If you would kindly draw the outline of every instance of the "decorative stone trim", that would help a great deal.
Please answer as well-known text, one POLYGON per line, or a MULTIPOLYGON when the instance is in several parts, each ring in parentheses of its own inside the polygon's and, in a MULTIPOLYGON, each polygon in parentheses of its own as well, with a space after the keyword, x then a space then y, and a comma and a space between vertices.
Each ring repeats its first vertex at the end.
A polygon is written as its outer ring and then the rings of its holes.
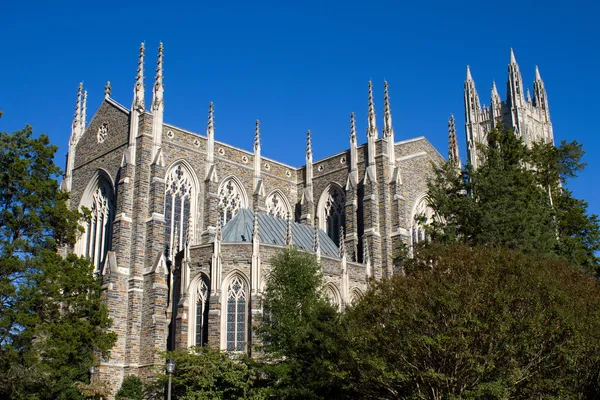
POLYGON ((99 127, 97 134, 97 141, 99 144, 104 143, 108 136, 108 124, 109 123, 105 122, 99 127))
POLYGON ((174 134, 172 130, 170 130, 167 132, 167 136, 170 138, 173 138, 174 136, 174 134))

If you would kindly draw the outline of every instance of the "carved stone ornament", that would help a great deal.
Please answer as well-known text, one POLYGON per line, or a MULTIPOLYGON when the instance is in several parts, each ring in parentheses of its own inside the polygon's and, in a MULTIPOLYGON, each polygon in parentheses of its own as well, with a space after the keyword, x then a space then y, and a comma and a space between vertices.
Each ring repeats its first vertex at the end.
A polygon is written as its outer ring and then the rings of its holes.
POLYGON ((104 122, 99 128, 97 134, 97 142, 100 143, 104 143, 108 136, 108 123, 104 122))

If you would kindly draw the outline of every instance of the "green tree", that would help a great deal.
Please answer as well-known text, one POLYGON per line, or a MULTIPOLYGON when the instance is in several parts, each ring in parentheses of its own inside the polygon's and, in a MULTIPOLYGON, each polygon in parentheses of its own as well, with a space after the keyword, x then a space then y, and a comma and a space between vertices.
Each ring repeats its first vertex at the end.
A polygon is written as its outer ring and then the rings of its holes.
POLYGON ((138 377, 134 375, 129 375, 124 379, 120 388, 116 395, 116 400, 144 400, 143 388, 143 384, 142 380, 138 377))
POLYGON ((352 339, 349 354, 339 370, 349 372, 346 378, 349 398, 367 398, 390 399, 396 398, 435 399, 470 398, 501 399, 559 398, 564 399, 598 398, 598 384, 600 352, 597 333, 600 328, 600 292, 597 282, 563 260, 525 255, 519 252, 489 246, 477 247, 433 244, 417 251, 414 259, 406 261, 407 276, 375 282, 357 306, 348 311, 347 317, 352 339))
POLYGON ((106 331, 110 324, 107 309, 99 299, 100 281, 93 274, 89 261, 70 255, 64 259, 57 252, 74 243, 78 232, 78 225, 81 215, 68 207, 68 193, 61 191, 55 178, 61 171, 53 162, 56 146, 51 145, 47 136, 32 137, 32 130, 29 126, 12 134, 0 132, 0 145, 3 149, 0 158, 0 394, 3 398, 78 398, 78 393, 73 382, 87 380, 89 367, 94 361, 94 354, 98 353, 105 356, 116 339, 115 334, 106 331))
MULTIPOLYGON (((184 400, 217 399, 252 399, 257 400, 266 398, 261 389, 253 386, 257 378, 255 369, 250 367, 246 358, 236 359, 224 352, 208 347, 201 348, 193 348, 190 352, 182 350, 167 354, 166 357, 171 357, 175 363, 175 370, 172 376, 172 394, 173 398, 184 400)), ((165 387, 169 377, 161 370, 154 378, 153 382, 149 384, 146 395, 151 399, 164 400, 165 387)))
POLYGON ((339 389, 337 378, 333 372, 341 352, 346 351, 341 347, 344 331, 341 327, 340 315, 335 306, 331 305, 322 293, 323 285, 322 272, 315 256, 289 247, 271 259, 272 269, 268 277, 263 302, 264 317, 259 329, 265 352, 262 356, 263 372, 272 379, 271 391, 276 398, 333 398, 339 389))
POLYGON ((475 170, 469 164, 459 171, 449 163, 437 168, 435 177, 429 184, 429 201, 439 217, 430 229, 433 240, 448 243, 458 242, 473 245, 487 245, 502 246, 532 254, 551 254, 563 256, 590 273, 598 268, 598 260, 594 254, 600 247, 600 227, 596 215, 587 215, 587 203, 573 198, 564 187, 568 179, 576 176, 585 166, 581 161, 583 151, 579 143, 563 143, 558 148, 550 144, 535 145, 530 149, 511 131, 500 127, 488 133, 489 145, 478 148, 484 162, 475 170))

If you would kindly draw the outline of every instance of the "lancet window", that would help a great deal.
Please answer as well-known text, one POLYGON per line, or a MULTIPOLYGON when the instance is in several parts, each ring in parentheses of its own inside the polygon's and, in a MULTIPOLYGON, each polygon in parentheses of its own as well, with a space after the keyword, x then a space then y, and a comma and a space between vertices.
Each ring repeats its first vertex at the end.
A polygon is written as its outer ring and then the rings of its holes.
POLYGON ((196 288, 195 297, 195 321, 194 344, 197 346, 203 346, 207 343, 208 335, 208 310, 209 288, 205 278, 202 278, 199 282, 196 288))
POLYGON ((165 222, 168 251, 169 257, 174 257, 175 253, 184 248, 184 244, 189 240, 190 230, 191 207, 195 193, 192 179, 188 171, 183 165, 179 164, 170 170, 167 176, 165 190, 165 222))
POLYGON ((91 196, 91 204, 84 205, 91 210, 91 214, 85 230, 85 235, 80 240, 78 253, 90 259, 94 265, 96 271, 101 271, 105 260, 106 254, 110 248, 112 232, 113 208, 113 193, 112 188, 108 182, 100 178, 98 187, 93 192, 91 196))
POLYGON ((227 292, 226 333, 226 349, 229 351, 244 351, 246 343, 246 306, 247 290, 244 281, 238 276, 234 276, 230 281, 227 292))
POLYGON ((333 240, 336 245, 339 245, 340 237, 340 229, 343 225, 345 229, 345 194, 339 186, 335 185, 331 185, 328 189, 320 218, 324 219, 325 226, 324 227, 329 237, 333 240))
POLYGON ((412 238, 412 243, 415 244, 424 241, 428 239, 427 234, 425 227, 433 222, 435 214, 433 209, 429 205, 426 198, 422 198, 417 205, 413 213, 411 234, 412 238))
POLYGON ((239 184, 234 179, 230 178, 223 182, 219 190, 219 205, 221 224, 224 225, 239 211, 239 209, 247 206, 243 190, 239 184))
POLYGON ((287 219, 291 212, 290 208, 286 200, 283 196, 279 191, 274 191, 267 197, 266 201, 267 213, 274 216, 284 219, 287 219))
POLYGON ((326 287, 325 292, 325 294, 330 303, 331 304, 339 308, 341 304, 341 301, 338 295, 336 290, 332 287, 332 284, 330 284, 326 287))

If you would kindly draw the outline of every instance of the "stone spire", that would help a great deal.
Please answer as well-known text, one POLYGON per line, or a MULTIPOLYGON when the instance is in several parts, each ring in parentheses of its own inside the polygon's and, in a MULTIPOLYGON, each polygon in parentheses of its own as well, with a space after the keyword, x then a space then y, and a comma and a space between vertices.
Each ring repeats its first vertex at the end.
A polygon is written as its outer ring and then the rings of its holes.
POLYGON ((254 241, 258 242, 259 240, 259 222, 258 213, 254 213, 253 228, 252 237, 253 243, 254 241))
POLYGON ((367 173, 372 181, 376 181, 375 156, 375 141, 378 136, 378 132, 376 123, 373 98, 372 83, 370 80, 368 84, 369 92, 368 117, 367 140, 367 151, 368 155, 367 162, 367 173))
POLYGON ((261 163, 262 165, 261 156, 260 131, 260 121, 257 119, 255 123, 254 146, 254 191, 258 190, 261 183, 261 163))
POLYGON ((132 104, 132 108, 140 111, 144 110, 145 106, 145 96, 144 73, 144 65, 145 45, 143 41, 140 46, 139 58, 138 63, 136 82, 134 88, 134 95, 132 104))
POLYGON ((346 247, 345 242, 345 234, 343 225, 340 226, 339 239, 339 257, 342 259, 346 259, 347 255, 346 247))
POLYGON ((484 142, 484 133, 480 122, 483 119, 481 106, 475 84, 471 74, 470 67, 466 66, 466 79, 464 83, 464 96, 465 118, 465 129, 467 140, 467 155, 469 161, 476 169, 478 165, 477 148, 477 144, 484 142))
POLYGON ((388 89, 388 85, 387 81, 384 81, 384 119, 383 136, 387 138, 391 137, 393 142, 394 133, 392 123, 392 119, 390 103, 388 89))
POLYGON ((61 183, 61 189, 67 191, 71 191, 72 181, 72 172, 73 170, 76 146, 82 134, 82 100, 83 84, 79 83, 74 116, 69 144, 69 149, 67 154, 67 158, 65 172, 63 180, 61 183))
POLYGON ((366 277, 369 278, 372 276, 371 262, 370 257, 368 242, 364 236, 363 239, 363 264, 365 265, 366 273, 366 277))
POLYGON ((307 134, 306 157, 306 189, 309 189, 309 191, 306 191, 306 197, 311 203, 313 200, 313 195, 312 191, 313 183, 313 158, 311 140, 311 132, 309 129, 306 134, 307 134))
POLYGON ((206 171, 207 175, 207 180, 211 168, 214 164, 214 133, 215 135, 214 126, 214 103, 210 102, 209 106, 207 126, 206 130, 207 142, 207 152, 206 161, 207 167, 206 171))
POLYGON ((369 81, 368 85, 369 91, 368 89, 369 94, 368 115, 368 121, 367 136, 377 138, 378 136, 378 132, 376 124, 376 117, 374 109, 373 93, 372 88, 372 81, 369 81))
POLYGON ((507 97, 507 104, 513 111, 513 118, 514 126, 519 128, 519 132, 521 130, 520 123, 518 120, 518 114, 513 110, 523 106, 525 101, 521 74, 512 48, 510 50, 510 63, 508 67, 507 97))
POLYGON ((107 81, 106 85, 105 86, 104 91, 105 99, 107 99, 110 97, 111 97, 112 90, 110 81, 107 81))
POLYGON ((80 135, 80 137, 84 134, 87 122, 86 120, 87 118, 87 91, 86 89, 83 93, 83 97, 81 111, 80 135))
POLYGON ((162 147, 162 134, 164 110, 164 96, 163 73, 163 50, 164 50, 162 42, 159 45, 158 56, 155 80, 153 91, 152 110, 153 117, 152 132, 153 137, 152 160, 153 163, 157 161, 157 156, 162 147))
POLYGON ((143 71, 144 73, 144 56, 145 46, 143 41, 140 46, 136 80, 133 91, 133 97, 130 115, 130 130, 128 148, 124 156, 125 160, 125 163, 135 165, 136 155, 136 142, 139 132, 139 117, 145 108, 145 88, 143 71))
POLYGON ((287 216, 286 233, 286 245, 290 247, 293 243, 292 230, 292 224, 291 213, 288 212, 287 216))
POLYGON ((458 143, 456 135, 455 124, 455 120, 453 115, 451 115, 448 124, 449 143, 448 144, 448 161, 451 162, 454 167, 460 169, 461 167, 461 162, 459 152, 458 143))
POLYGON ((79 83, 75 110, 73 122, 72 124, 71 143, 75 143, 79 140, 81 132, 81 126, 80 128, 81 123, 82 103, 83 84, 79 83))
POLYGON ((351 172, 358 172, 357 159, 357 138, 355 120, 355 115, 353 111, 350 115, 350 160, 351 166, 350 168, 351 172))
POLYGON ((383 131, 384 137, 387 142, 387 152, 388 160, 390 168, 390 174, 391 182, 395 182, 399 179, 398 175, 398 171, 395 171, 396 160, 395 159, 395 138, 394 131, 392 123, 392 119, 390 101, 388 91, 388 85, 387 81, 384 81, 384 126, 383 131))
POLYGON ((319 232, 319 228, 317 227, 314 228, 313 245, 313 252, 316 253, 317 257, 320 258, 321 252, 320 245, 319 232))

